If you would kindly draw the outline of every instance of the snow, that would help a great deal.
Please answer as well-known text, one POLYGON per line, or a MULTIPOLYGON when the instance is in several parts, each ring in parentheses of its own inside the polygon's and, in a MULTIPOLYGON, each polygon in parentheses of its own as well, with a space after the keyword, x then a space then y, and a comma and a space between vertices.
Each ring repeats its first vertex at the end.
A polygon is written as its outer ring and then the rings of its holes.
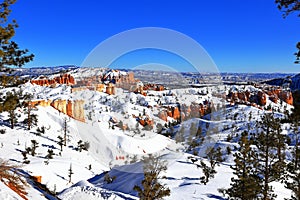
POLYGON ((7 187, 4 183, 0 181, 0 199, 11 200, 22 200, 22 198, 17 194, 7 187))
MULTIPOLYGON (((233 163, 233 155, 225 155, 227 146, 233 150, 238 147, 237 138, 227 141, 228 136, 232 134, 240 134, 250 126, 250 133, 255 131, 255 123, 266 111, 253 107, 242 105, 230 106, 217 97, 213 96, 213 92, 222 92, 230 90, 225 86, 209 86, 205 88, 190 88, 161 91, 147 91, 147 97, 117 88, 116 95, 108 95, 101 92, 85 90, 71 93, 71 86, 59 85, 55 88, 33 85, 28 82, 20 86, 24 93, 30 93, 34 95, 34 99, 50 99, 85 100, 84 108, 86 116, 86 122, 80 122, 68 117, 51 107, 44 107, 38 106, 38 110, 34 111, 38 116, 38 127, 44 126, 46 130, 45 134, 37 135, 36 127, 29 131, 20 122, 14 130, 9 128, 7 112, 0 113, 0 129, 5 129, 6 133, 0 135, 0 158, 4 158, 17 165, 31 176, 42 176, 42 182, 51 190, 59 193, 60 199, 138 199, 133 187, 139 184, 143 178, 143 167, 141 162, 130 163, 134 155, 138 161, 148 154, 161 154, 168 163, 168 170, 163 174, 167 178, 160 180, 170 188, 172 195, 164 199, 224 199, 217 189, 230 187, 230 180, 233 175, 230 167, 233 163), (161 108, 158 101, 165 107, 172 106, 177 103, 189 105, 194 102, 201 103, 207 100, 212 101, 215 105, 219 104, 224 105, 221 110, 202 119, 198 118, 189 119, 174 127, 176 133, 184 126, 185 143, 177 143, 172 139, 156 133, 155 127, 152 131, 142 130, 142 126, 138 124, 141 134, 136 134, 132 131, 122 130, 116 126, 113 130, 111 126, 121 121, 132 130, 137 126, 137 120, 133 116, 148 117, 158 123, 164 124, 165 122, 157 117, 161 108), (217 174, 206 185, 200 184, 200 177, 203 171, 188 159, 191 153, 186 151, 189 129, 194 122, 203 129, 206 138, 204 143, 201 147, 196 149, 200 156, 204 155, 207 147, 214 146, 220 146, 226 160, 217 167, 217 174), (31 146, 31 140, 36 140, 39 144, 36 156, 28 155, 29 164, 23 164, 22 151, 31 146), (66 116, 68 120, 68 136, 67 146, 63 146, 63 150, 61 153, 57 136, 63 136, 62 124, 66 116), (75 151, 79 140, 90 143, 88 151, 75 151), (109 171, 109 176, 116 176, 116 180, 110 184, 104 182, 104 173, 109 171), (52 149, 55 154, 53 159, 45 159, 48 149, 52 149), (68 171, 71 165, 73 173, 71 181, 69 183, 68 171), (251 112, 252 119, 248 119, 251 112), (88 119, 89 112, 92 116, 88 119), (116 123, 110 122, 116 119, 116 123)), ((94 75, 99 76, 124 76, 126 72, 103 69, 77 68, 70 72, 75 78, 82 78, 94 75)), ((11 190, 0 181, 0 199, 22 199, 16 193, 11 190)), ((290 196, 290 192, 279 182, 274 182, 277 199, 283 199, 290 196)), ((284 103, 273 104, 267 97, 267 104, 275 108, 277 116, 283 117, 284 107, 290 111, 293 107, 284 103)), ((28 189, 28 199, 46 199, 39 190, 30 185, 28 189)), ((289 124, 283 124, 283 133, 289 135, 291 128, 289 124)), ((5 88, 0 91, 4 93, 20 88, 5 88)), ((248 91, 258 91, 254 86, 245 86, 248 91)), ((24 119, 24 113, 21 109, 19 121, 24 119)), ((241 86, 234 86, 234 90, 242 90, 241 86)), ((196 158, 201 159, 208 161, 201 157, 196 158)), ((174 120, 169 117, 169 121, 174 120)))

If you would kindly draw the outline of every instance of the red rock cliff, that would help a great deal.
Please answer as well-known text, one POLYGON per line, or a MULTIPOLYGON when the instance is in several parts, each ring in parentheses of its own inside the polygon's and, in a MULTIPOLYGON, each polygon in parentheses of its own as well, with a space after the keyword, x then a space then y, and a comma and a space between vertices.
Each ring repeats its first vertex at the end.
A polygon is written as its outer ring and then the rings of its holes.
POLYGON ((57 99, 51 102, 51 106, 61 112, 77 120, 84 122, 85 120, 83 105, 84 105, 84 100, 76 100, 74 101, 57 99))
POLYGON ((46 77, 35 80, 31 80, 31 83, 34 84, 40 85, 42 86, 46 86, 58 84, 62 84, 73 85, 75 84, 75 80, 73 76, 69 74, 65 74, 58 76, 52 79, 50 79, 46 78, 46 77))

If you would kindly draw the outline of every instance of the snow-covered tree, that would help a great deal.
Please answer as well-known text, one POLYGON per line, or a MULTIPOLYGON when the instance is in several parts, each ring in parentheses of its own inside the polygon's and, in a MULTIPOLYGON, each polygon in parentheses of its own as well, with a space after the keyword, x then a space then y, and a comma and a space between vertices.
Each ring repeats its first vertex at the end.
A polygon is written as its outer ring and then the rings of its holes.
POLYGON ((285 160, 282 159, 282 155, 278 155, 278 146, 283 147, 285 140, 278 139, 278 128, 280 121, 274 117, 274 113, 268 113, 263 116, 261 121, 259 122, 258 126, 260 126, 261 130, 257 135, 255 139, 256 152, 259 163, 256 168, 257 172, 261 177, 262 185, 261 192, 263 197, 262 200, 267 200, 274 199, 276 195, 273 192, 272 186, 270 184, 271 182, 282 179, 282 177, 285 164, 285 160))
POLYGON ((166 196, 170 196, 170 189, 164 185, 159 182, 159 178, 160 179, 165 177, 161 177, 162 172, 167 170, 167 163, 160 158, 159 156, 155 156, 151 154, 148 156, 150 157, 144 158, 143 162, 144 166, 143 165, 144 171, 144 178, 142 181, 141 185, 137 185, 132 188, 138 192, 138 194, 139 198, 143 200, 152 200, 161 199, 166 196))
POLYGON ((230 167, 233 169, 233 173, 236 177, 231 178, 231 187, 225 190, 221 189, 222 192, 227 195, 232 199, 237 199, 250 200, 257 199, 261 189, 260 179, 258 175, 255 170, 258 164, 259 164, 256 155, 252 149, 251 145, 252 145, 253 141, 249 140, 249 136, 247 132, 243 132, 238 143, 240 147, 239 146, 239 151, 234 154, 234 165, 230 167))

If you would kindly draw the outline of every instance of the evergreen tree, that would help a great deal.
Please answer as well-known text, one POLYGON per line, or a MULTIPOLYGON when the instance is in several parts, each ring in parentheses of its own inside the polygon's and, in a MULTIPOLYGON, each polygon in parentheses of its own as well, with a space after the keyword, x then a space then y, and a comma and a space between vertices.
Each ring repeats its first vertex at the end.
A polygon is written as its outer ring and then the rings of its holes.
POLYGON ((35 156, 36 152, 36 150, 38 146, 39 143, 35 140, 31 140, 32 145, 31 146, 31 155, 34 156, 35 156))
POLYGON ((72 181, 72 175, 74 174, 72 169, 72 165, 71 163, 68 171, 69 183, 73 182, 72 181))
POLYGON ((88 142, 84 142, 81 140, 80 139, 77 143, 77 150, 80 152, 82 152, 82 150, 86 150, 87 151, 89 147, 89 143, 88 142))
POLYGON ((205 186, 208 183, 210 178, 214 178, 214 175, 218 172, 215 169, 205 163, 206 162, 201 161, 200 163, 201 164, 197 166, 201 168, 204 175, 205 176, 201 176, 200 179, 200 183, 204 184, 205 186))
POLYGON ((56 143, 60 146, 60 150, 62 153, 63 149, 64 141, 63 137, 59 136, 56 138, 58 138, 58 142, 56 143))
POLYGON ((62 124, 63 128, 62 129, 64 137, 63 135, 63 138, 64 146, 68 145, 66 144, 67 142, 67 134, 69 131, 68 120, 66 116, 63 120, 63 126, 62 124))
POLYGON ((137 191, 138 195, 141 200, 152 200, 161 199, 166 196, 170 196, 170 190, 166 186, 159 183, 159 179, 163 178, 165 178, 160 176, 162 172, 167 170, 167 164, 166 162, 161 160, 159 156, 154 156, 150 154, 148 158, 144 158, 143 162, 144 166, 144 180, 142 180, 141 186, 136 185, 133 189, 137 191))
POLYGON ((116 178, 116 176, 113 176, 111 177, 108 172, 106 172, 104 177, 104 181, 108 184, 109 184, 113 183, 116 178))
POLYGON ((23 157, 23 163, 25 164, 29 164, 30 162, 28 159, 27 154, 29 153, 26 151, 22 151, 21 153, 23 157))
POLYGON ((32 112, 34 108, 32 101, 33 96, 30 94, 26 94, 24 97, 24 101, 23 106, 25 107, 25 111, 26 117, 24 120, 24 121, 27 125, 27 129, 30 130, 32 126, 36 126, 38 121, 37 116, 37 115, 32 112))
POLYGON ((46 156, 47 159, 53 159, 54 154, 55 155, 52 149, 48 149, 48 152, 47 150, 48 154, 46 156))
POLYGON ((234 164, 231 168, 235 171, 232 173, 236 176, 231 179, 231 187, 225 190, 220 190, 227 194, 231 199, 235 199, 250 200, 257 199, 261 189, 260 179, 255 170, 258 164, 258 160, 254 152, 251 147, 253 141, 249 140, 248 132, 243 132, 239 141, 239 151, 234 154, 234 164))
POLYGON ((12 39, 15 34, 15 30, 18 26, 16 20, 9 21, 9 16, 11 12, 10 7, 12 5, 17 1, 15 0, 4 0, 0 5, 0 25, 1 23, 0 30, 0 68, 6 67, 9 66, 16 66, 20 67, 29 62, 33 60, 34 55, 32 54, 28 55, 28 51, 27 49, 23 50, 20 50, 18 45, 16 42, 12 41, 12 39))
POLYGON ((39 127, 35 130, 37 131, 37 135, 40 135, 45 133, 45 126, 41 126, 43 127, 39 127))
POLYGON ((294 129, 293 138, 295 142, 292 152, 292 159, 287 165, 287 169, 288 173, 287 175, 287 179, 285 182, 285 187, 291 190, 292 192, 291 200, 300 200, 300 137, 299 126, 299 122, 298 118, 294 118, 293 123, 294 129))
POLYGON ((262 176, 262 188, 261 192, 264 200, 268 200, 273 199, 277 196, 273 192, 273 190, 269 183, 282 178, 283 173, 283 166, 285 166, 285 161, 279 158, 283 155, 278 155, 278 146, 284 146, 284 140, 278 140, 277 132, 276 130, 278 126, 279 120, 275 119, 274 113, 269 113, 271 114, 266 114, 262 117, 262 121, 257 124, 261 127, 261 132, 259 132, 255 141, 257 157, 260 163, 257 167, 257 173, 262 176))
MULTIPOLYGON (((282 11, 284 13, 283 16, 283 17, 287 17, 290 13, 297 13, 298 11, 298 17, 300 17, 299 10, 300 12, 300 1, 298 0, 275 0, 275 2, 277 5, 278 9, 282 11)), ((293 54, 296 56, 295 64, 300 64, 300 43, 299 41, 296 45, 297 50, 298 51, 293 54)))
POLYGON ((8 92, 5 99, 3 103, 2 110, 8 112, 9 116, 9 120, 11 125, 11 127, 13 130, 17 121, 17 117, 16 110, 20 105, 19 99, 18 95, 14 92, 15 93, 8 92))
POLYGON ((200 177, 200 182, 206 185, 209 181, 210 178, 214 178, 214 176, 217 172, 215 169, 216 165, 220 165, 218 164, 224 161, 224 160, 222 157, 221 147, 216 148, 212 147, 208 147, 206 151, 206 157, 208 160, 210 165, 206 165, 203 161, 200 162, 200 166, 197 167, 200 167, 202 169, 204 176, 200 177))

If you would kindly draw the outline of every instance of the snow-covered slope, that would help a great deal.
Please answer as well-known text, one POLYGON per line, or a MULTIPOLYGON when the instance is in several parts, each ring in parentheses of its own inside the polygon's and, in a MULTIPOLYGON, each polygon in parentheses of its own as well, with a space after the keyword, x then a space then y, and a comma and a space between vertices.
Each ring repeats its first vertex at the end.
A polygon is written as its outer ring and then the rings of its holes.
MULTIPOLYGON (((143 164, 138 161, 149 154, 159 154, 168 162, 167 171, 163 174, 167 178, 160 180, 170 188, 172 194, 165 199, 224 199, 217 189, 230 187, 230 180, 233 175, 230 167, 233 163, 233 155, 225 152, 230 148, 234 152, 238 146, 237 141, 241 132, 247 130, 254 135, 257 131, 256 123, 266 111, 261 108, 243 105, 231 105, 220 97, 219 93, 227 95, 230 89, 240 90, 259 91, 254 86, 227 86, 223 85, 200 88, 189 88, 160 91, 148 91, 146 96, 118 88, 115 95, 109 95, 102 92, 86 90, 71 92, 71 86, 57 84, 56 88, 29 84, 28 82, 18 87, 1 89, 2 97, 10 91, 21 89, 25 93, 32 93, 34 100, 54 100, 58 99, 73 100, 84 100, 85 122, 79 121, 69 117, 50 106, 46 107, 39 106, 33 111, 38 117, 38 124, 29 131, 23 122, 26 114, 22 108, 16 110, 19 121, 14 129, 10 129, 9 117, 7 112, 0 113, 0 130, 4 130, 5 134, 0 134, 0 157, 20 166, 25 173, 31 176, 42 176, 41 183, 46 185, 50 191, 57 192, 62 199, 137 199, 137 194, 133 189, 134 185, 139 185, 143 177, 143 164), (192 117, 184 119, 179 125, 173 117, 167 116, 167 122, 158 116, 161 111, 173 106, 181 105, 204 104, 204 102, 211 102, 220 109, 201 118, 192 117), (207 147, 221 147, 224 160, 216 169, 218 173, 206 185, 200 184, 200 177, 204 174, 197 164, 191 161, 190 157, 206 162, 205 156, 207 147), (193 149, 189 149, 191 129, 194 125, 201 130, 204 140, 203 144, 193 149), (148 130, 140 124, 137 120, 148 118, 154 122, 153 129, 148 130), (32 147, 33 140, 37 142, 36 155, 27 154, 27 160, 22 154, 28 147, 32 147), (78 151, 78 144, 80 140, 89 144, 88 151, 78 151), (104 179, 106 173, 117 178, 109 185, 104 179), (66 146, 59 144, 59 137, 64 137, 65 132, 67 140, 66 146), (162 134, 157 134, 158 123, 163 126, 162 134), (182 131, 183 142, 175 141, 182 131), (45 127, 45 133, 39 134, 37 128, 45 127), (53 159, 46 158, 50 151, 54 151, 53 159), (172 122, 177 125, 168 127, 172 122), (126 128, 120 127, 120 121, 126 128), (23 162, 29 160, 28 165, 23 162), (69 174, 70 168, 73 174, 69 174)), ((119 73, 111 76, 120 75, 121 71, 115 72, 105 69, 96 69, 76 68, 69 72, 76 78, 109 73, 119 73)), ((271 105, 277 117, 284 118, 284 110, 291 110, 292 106, 280 101, 274 103, 267 97, 266 106, 271 105)), ((21 198, 0 181, 0 199, 19 199, 21 198)), ((284 188, 282 184, 274 182, 277 199, 282 199, 290 196, 290 192, 284 188)), ((44 199, 43 192, 32 185, 27 188, 29 199, 44 199)), ((282 125, 284 134, 289 134, 292 129, 289 124, 282 125)))

